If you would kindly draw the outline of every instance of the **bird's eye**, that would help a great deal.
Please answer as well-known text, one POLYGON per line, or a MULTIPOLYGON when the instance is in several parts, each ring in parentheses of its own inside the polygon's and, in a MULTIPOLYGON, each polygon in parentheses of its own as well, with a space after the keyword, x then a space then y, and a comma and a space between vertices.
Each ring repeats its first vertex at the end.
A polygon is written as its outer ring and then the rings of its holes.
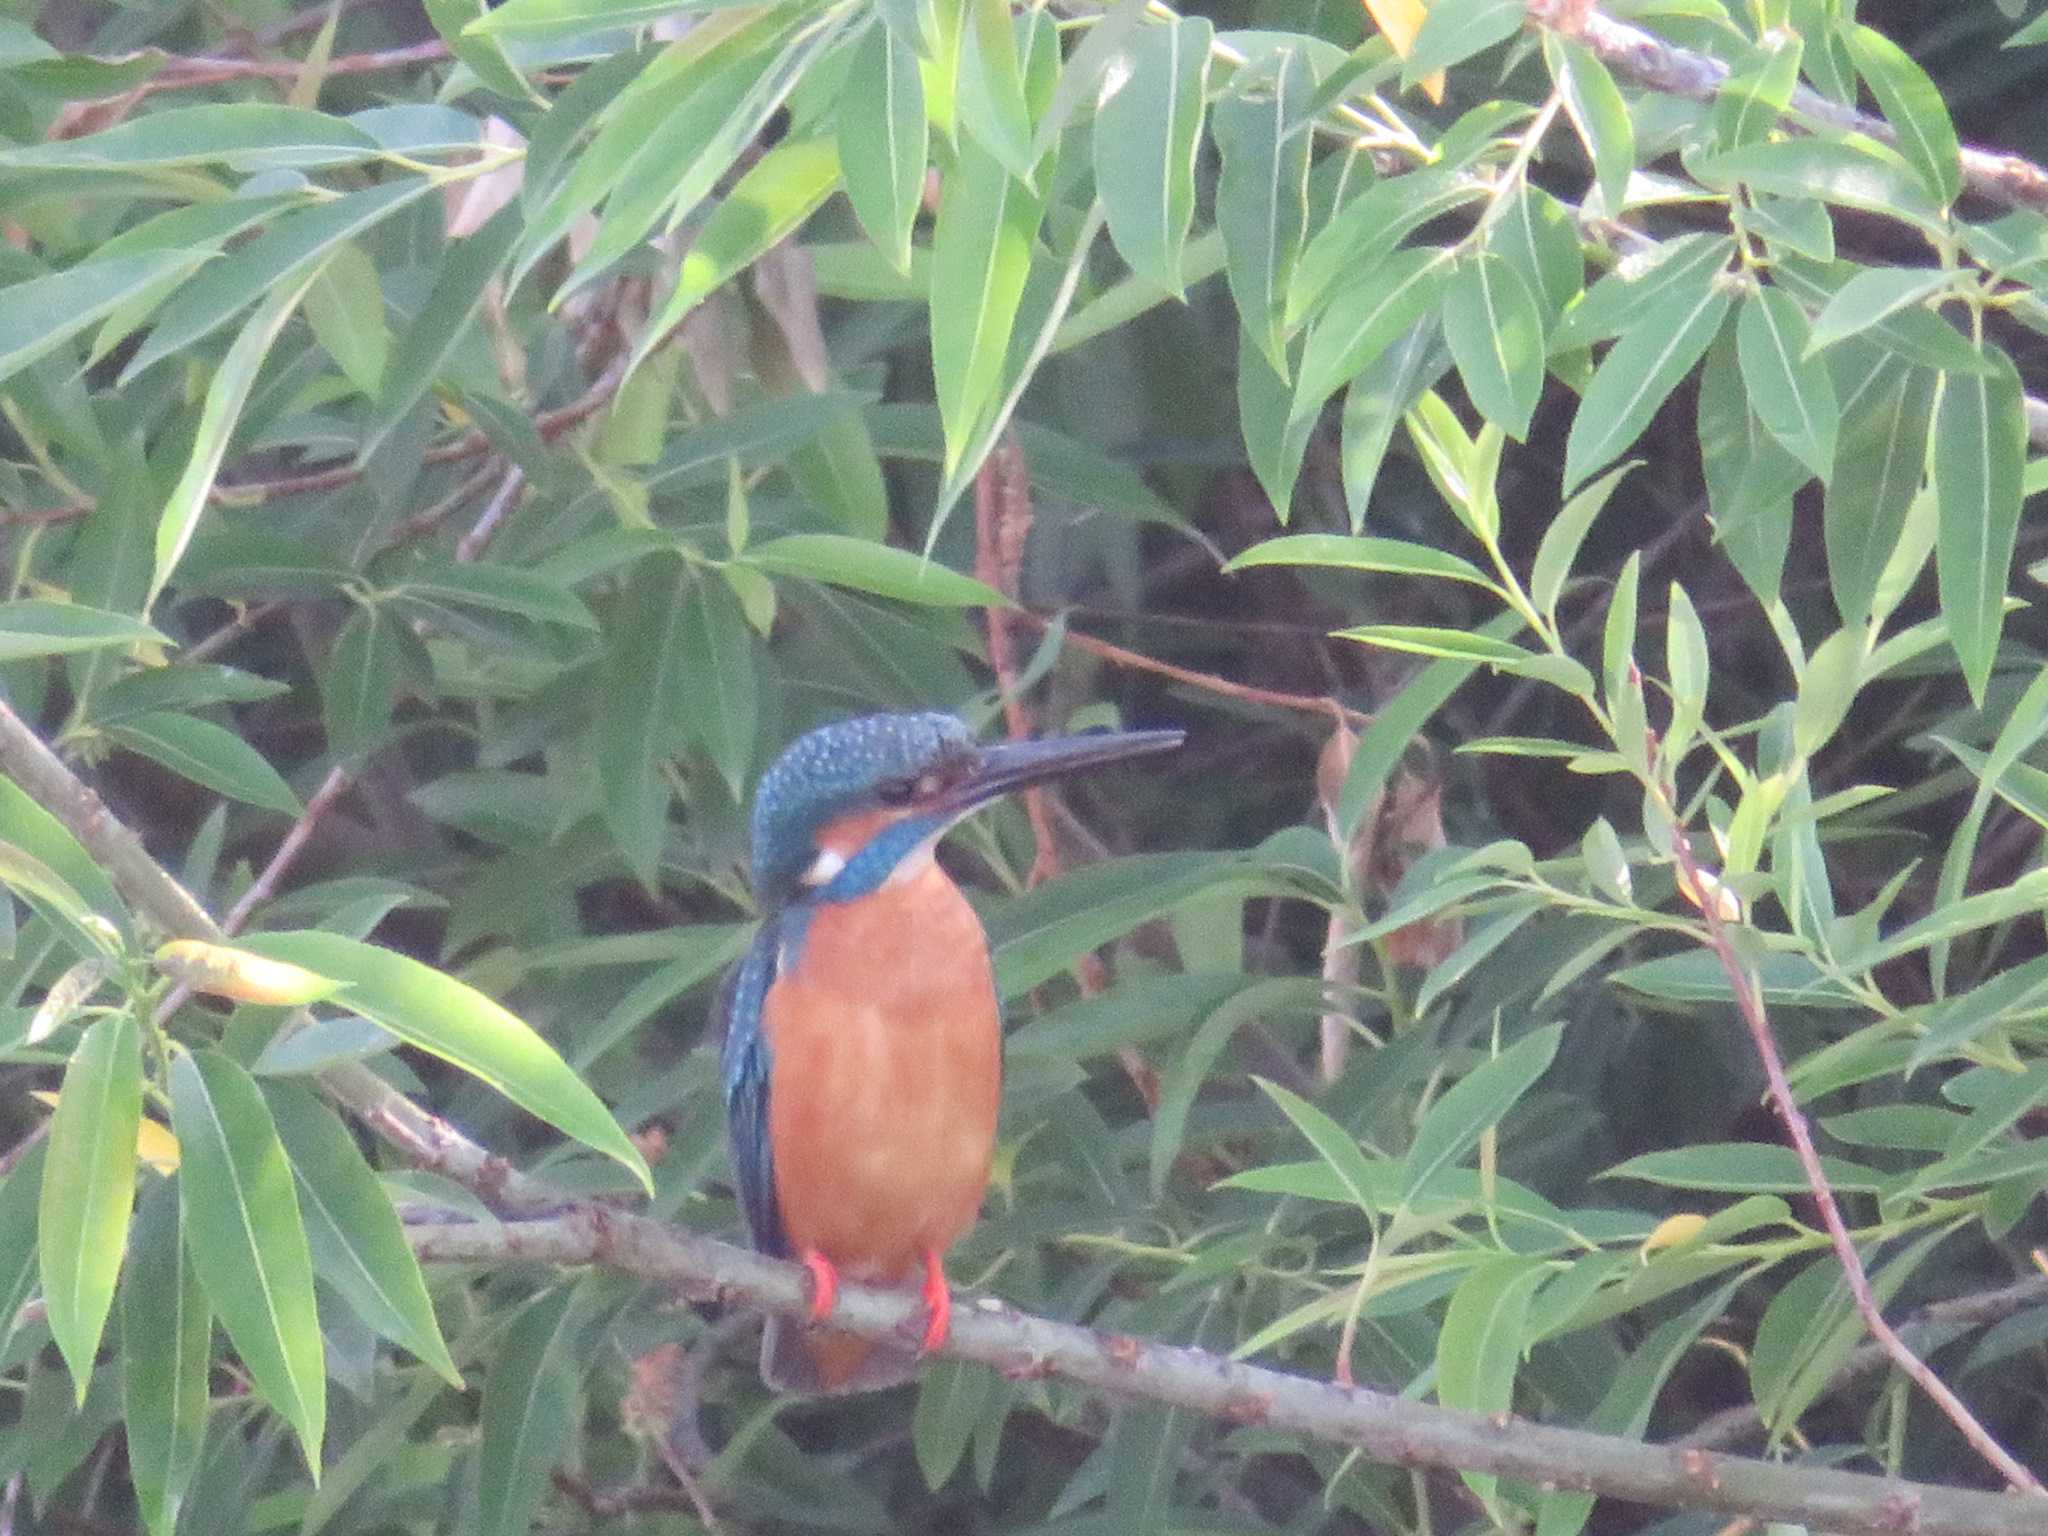
POLYGON ((918 797, 921 781, 913 777, 885 779, 876 786, 875 794, 882 803, 889 805, 899 805, 908 804, 918 797))

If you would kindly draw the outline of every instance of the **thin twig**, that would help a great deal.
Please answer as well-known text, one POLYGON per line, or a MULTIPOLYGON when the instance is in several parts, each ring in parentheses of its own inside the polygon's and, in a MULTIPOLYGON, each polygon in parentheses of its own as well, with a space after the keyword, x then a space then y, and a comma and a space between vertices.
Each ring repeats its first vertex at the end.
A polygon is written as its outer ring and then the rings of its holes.
MULTIPOLYGON (((1375 1461, 1407 1467, 1443 1467, 1515 1477, 1548 1489, 1571 1488, 1654 1506, 1703 1509, 1796 1522, 1840 1536, 2040 1536, 2040 1510, 2027 1500, 1810 1466, 1792 1466, 1468 1413, 1247 1364, 1213 1352, 1116 1335, 1023 1313, 994 1299, 959 1297, 951 1332, 940 1354, 990 1365, 1015 1380, 1055 1377, 1123 1397, 1164 1403, 1228 1423, 1261 1426, 1356 1450, 1375 1461)), ((435 1262, 594 1265, 702 1296, 793 1315, 810 1306, 805 1278, 798 1266, 594 1203, 545 1220, 414 1227, 406 1235, 422 1259, 435 1262)), ((912 1293, 845 1285, 830 1320, 833 1329, 884 1339, 921 1316, 921 1300, 912 1293)))
MULTIPOLYGON (((1064 642, 1118 665, 1164 677, 1198 689, 1258 705, 1322 714, 1358 730, 1370 724, 1371 717, 1327 696, 1298 694, 1247 685, 1157 659, 1081 632, 1069 630, 1064 642)), ((1052 618, 1024 608, 1017 616, 1043 629, 1051 626, 1052 618)))
POLYGON ((501 484, 472 528, 458 540, 454 556, 458 562, 472 562, 482 554, 504 521, 518 504, 526 485, 525 473, 519 466, 513 465, 505 474, 501 484))
MULTIPOLYGON (((1870 1287, 1868 1275, 1823 1167, 1806 1118, 1789 1083, 1757 980, 1735 951, 1713 893, 1719 888, 1703 880, 1685 828, 1671 809, 1668 793, 1658 792, 1670 824, 1674 856, 1686 884, 1697 895, 1711 947, 1731 988, 1766 1074, 1769 1095, 1791 1141, 1843 1272, 1851 1297, 1868 1330, 1896 1366, 1925 1391, 1978 1453, 2016 1489, 2037 1497, 2048 1493, 2034 1475, 2006 1450, 1941 1378, 1911 1349, 1885 1319, 1870 1287)), ((2036 1506, 2035 1521, 2044 1518, 2036 1506)))

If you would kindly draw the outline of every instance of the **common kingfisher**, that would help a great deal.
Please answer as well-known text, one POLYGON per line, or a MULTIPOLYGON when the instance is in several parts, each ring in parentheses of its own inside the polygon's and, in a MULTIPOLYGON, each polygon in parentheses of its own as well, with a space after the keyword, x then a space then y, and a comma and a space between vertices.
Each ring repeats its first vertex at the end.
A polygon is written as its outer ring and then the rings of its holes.
POLYGON ((751 817, 752 881, 765 916, 756 939, 725 982, 723 1070, 731 1158, 747 1229, 757 1250, 801 1262, 811 1274, 811 1322, 830 1316, 841 1278, 878 1285, 907 1285, 921 1272, 926 1321, 919 1349, 769 1319, 762 1344, 762 1378, 773 1389, 832 1392, 870 1391, 911 1377, 921 1354, 945 1341, 951 1319, 942 1255, 977 1217, 989 1174, 1002 1090, 1000 1014, 987 939, 976 913, 933 856, 937 842, 955 823, 1000 795, 1049 778, 1180 745, 1181 730, 1107 732, 982 746, 951 714, 879 714, 824 726, 797 739, 761 777, 751 817))

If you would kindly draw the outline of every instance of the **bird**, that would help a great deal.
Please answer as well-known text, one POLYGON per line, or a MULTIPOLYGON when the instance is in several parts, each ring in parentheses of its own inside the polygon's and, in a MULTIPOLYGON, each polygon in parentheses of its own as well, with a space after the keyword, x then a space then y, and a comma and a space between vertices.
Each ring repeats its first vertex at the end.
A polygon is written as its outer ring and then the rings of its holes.
POLYGON ((772 1390, 828 1394, 876 1390, 908 1379, 950 1333, 951 1303, 942 1256, 978 1215, 993 1155, 1002 1088, 1000 1012, 988 942, 976 912, 933 854, 948 829, 992 800, 1031 784, 1180 745, 1182 730, 1100 732, 982 745, 955 715, 924 712, 869 715, 820 726, 797 738, 760 777, 750 817, 752 883, 764 916, 757 934, 721 988, 722 1066, 730 1157, 746 1232, 757 1251, 801 1263, 810 1275, 809 1322, 770 1316, 761 1345, 761 1377, 772 1390), (826 1327, 842 1280, 890 1287, 920 1282, 926 1317, 919 1341, 876 1342, 826 1327))

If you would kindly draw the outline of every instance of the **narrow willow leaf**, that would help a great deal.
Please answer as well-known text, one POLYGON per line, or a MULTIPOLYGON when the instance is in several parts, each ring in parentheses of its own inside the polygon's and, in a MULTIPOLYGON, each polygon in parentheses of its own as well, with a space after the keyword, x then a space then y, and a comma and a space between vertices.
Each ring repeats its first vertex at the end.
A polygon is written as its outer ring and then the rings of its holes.
POLYGON ((1845 412, 1824 504, 1824 536, 1829 578, 1837 608, 1845 623, 1860 623, 1872 610, 1888 562, 1900 546, 1910 508, 1923 480, 1938 375, 1881 349, 1845 347, 1845 363, 1864 375, 1845 412))
POLYGON ((674 747, 687 701, 680 632, 693 584, 682 558, 664 551, 638 561, 613 612, 603 673, 611 706, 597 720, 596 758, 604 815, 618 849, 635 875, 651 889, 667 840, 667 821, 671 790, 661 768, 674 747))
POLYGON ((246 936, 240 947, 297 965, 348 984, 347 1005, 401 1038, 468 1071, 523 1108, 592 1149, 616 1160, 652 1192, 645 1160, 598 1097, 527 1024, 478 991, 408 956, 330 933, 307 931, 246 936))
POLYGON ((1110 70, 1092 130, 1096 181, 1114 244, 1132 271, 1179 298, 1183 293, 1182 258, 1194 212, 1196 157, 1203 123, 1213 29, 1206 18, 1191 18, 1139 29, 1110 70))
POLYGON ((259 1089, 240 1067, 218 1052, 176 1053, 170 1068, 173 1124, 183 1157, 179 1180, 188 1253, 215 1311, 256 1386, 295 1430, 317 1482, 325 1419, 325 1351, 314 1299, 312 1267, 288 1164, 259 1089))
POLYGON ((207 254, 181 248, 103 256, 78 263, 63 271, 16 282, 0 289, 0 382, 65 344, 85 329, 134 302, 141 295, 160 295, 166 283, 177 281, 204 261, 207 254))
POLYGON ((490 283, 502 272, 524 227, 519 207, 508 205, 467 238, 448 242, 435 269, 432 285, 411 324, 404 329, 383 376, 384 384, 356 455, 358 465, 365 463, 438 380, 473 323, 490 283))
POLYGON ((94 952, 106 949, 108 941, 132 941, 133 925, 127 908, 101 865, 78 842, 68 829, 10 778, 0 774, 0 843, 32 858, 70 891, 81 910, 98 916, 106 933, 94 952))
POLYGON ((297 815, 301 808, 295 793, 263 756, 238 735, 218 725, 181 714, 164 711, 135 716, 104 728, 110 739, 157 762, 191 781, 247 803, 288 815, 297 815))
POLYGON ((125 1012, 100 1018, 85 1030, 68 1066, 49 1134, 49 1151, 41 1187, 38 1229, 40 1273, 51 1332, 72 1373, 79 1404, 83 1404, 122 1263, 135 1189, 135 1149, 141 1114, 141 1070, 139 1033, 134 1016, 125 1012))
POLYGON ((757 735, 756 672, 752 634, 737 598, 725 581, 698 579, 685 609, 680 634, 680 664, 690 681, 682 723, 708 755, 731 791, 735 804, 743 803, 757 735))
POLYGON ((526 1536, 570 1431, 577 1373, 570 1346, 575 1292, 566 1286, 542 1293, 518 1312, 495 1350, 484 1387, 480 1423, 477 1532, 482 1536, 526 1536))
POLYGON ((375 263, 357 242, 347 242, 336 248, 305 296, 305 315, 317 341, 362 395, 374 400, 380 387, 388 360, 390 335, 385 315, 385 302, 375 263))
POLYGON ((1298 565, 1436 577, 1498 590, 1491 578, 1464 558, 1419 543, 1383 538, 1311 534, 1286 536, 1263 541, 1230 560, 1223 568, 1226 574, 1251 566, 1298 565))
POLYGON ((1260 71, 1254 80, 1234 79, 1231 91, 1211 108, 1212 134, 1221 152, 1222 164, 1216 195, 1216 222, 1224 240, 1226 276, 1243 326, 1277 375, 1289 378, 1285 325, 1287 297, 1306 226, 1310 135, 1301 117, 1312 88, 1308 67, 1298 50, 1286 50, 1270 71, 1260 71))
POLYGON ((380 742, 389 725, 401 669, 401 659, 396 632, 400 622, 386 607, 374 606, 357 609, 341 627, 320 678, 323 723, 329 750, 341 758, 356 758, 380 742))
POLYGON ((986 416, 993 411, 1002 382, 1003 367, 1031 263, 1031 247, 1043 213, 1043 199, 1010 175, 998 159, 971 143, 962 144, 954 169, 945 177, 933 235, 930 323, 935 392, 945 433, 945 470, 951 474, 986 416))
POLYGON ((120 613, 108 612, 75 603, 36 598, 0 601, 0 662, 139 644, 170 645, 168 638, 148 624, 120 613))
POLYGON ((262 299, 226 353, 209 386, 187 467, 167 501, 158 526, 154 568, 144 612, 148 611, 173 574, 197 528, 233 432, 271 346, 322 269, 316 260, 294 281, 280 283, 262 299))
POLYGON ((213 1331, 211 1311, 184 1239, 181 1199, 176 1184, 157 1179, 139 1202, 131 1238, 135 1262, 129 1266, 121 1287, 123 1405, 130 1479, 151 1536, 171 1536, 202 1457, 209 1404, 208 1382, 213 1331))
MULTIPOLYGON (((1512 1408, 1515 1377, 1528 1340, 1530 1301, 1535 1291, 1550 1275, 1548 1264, 1534 1258, 1511 1257, 1489 1261, 1472 1269, 1451 1296, 1437 1339, 1437 1398, 1443 1406, 1477 1414, 1500 1415, 1512 1408)), ((1468 1486, 1483 1500, 1492 1500, 1498 1487, 1496 1474, 1463 1473, 1468 1486)))
POLYGON ((1812 197, 1827 203, 1905 220, 1933 235, 1944 229, 1942 212, 1918 175, 1883 147, 1868 139, 1859 144, 1804 138, 1755 142, 1692 162, 1694 173, 1711 186, 1738 181, 1757 191, 1793 198, 1812 197))
POLYGON ((1376 1203, 1368 1193, 1379 1183, 1356 1137, 1322 1110, 1285 1088, 1261 1078, 1253 1079, 1311 1144, 1360 1209, 1371 1213, 1376 1203))
POLYGON ((1613 469, 1570 496, 1544 533, 1531 567, 1530 596, 1539 611, 1554 618, 1558 599, 1570 577, 1586 535, 1623 477, 1638 464, 1631 460, 1613 469))
POLYGON ((913 50, 884 25, 871 26, 854 52, 839 110, 839 157, 849 199, 864 230, 899 273, 910 272, 913 228, 923 195, 929 152, 929 128, 917 57, 913 50))
POLYGON ((1454 211, 1484 195, 1471 178, 1444 168, 1427 168, 1378 181, 1338 209, 1305 245, 1288 288, 1285 320, 1290 329, 1309 317, 1321 306, 1324 296, 1389 255, 1408 234, 1431 220, 1454 211))
POLYGON ((1715 280, 1717 272, 1703 272, 1698 282, 1671 286, 1607 352, 1584 393, 1567 439, 1564 483, 1572 489, 1635 442, 1666 398, 1702 357, 1722 325, 1731 301, 1715 280))
POLYGON ((1956 286, 1956 273, 1940 268, 1884 268, 1858 270, 1829 297, 1813 322, 1807 341, 1808 353, 1816 352, 1880 324, 1900 312, 1956 286))
POLYGON ((1918 172, 1938 201, 1945 205, 1954 202, 1961 191, 1961 169, 1958 138, 1939 89, 1923 68, 1903 49, 1882 33, 1864 25, 1853 25, 1842 32, 1857 71, 1876 98, 1897 136, 1899 149, 1918 172))
POLYGON ((1011 12, 1004 0, 966 0, 957 70, 955 104, 958 127, 1021 181, 1031 181, 1035 165, 1032 124, 1011 12))
POLYGON ((315 1273, 340 1293, 366 1325, 404 1348, 459 1390, 463 1384, 440 1332, 420 1268, 389 1197, 341 1120, 307 1089, 291 1082, 272 1081, 262 1086, 292 1171, 315 1273))
POLYGON ((1449 267, 1443 252, 1425 248, 1400 249, 1334 294, 1310 331, 1302 353, 1291 413, 1295 418, 1312 418, 1332 392, 1343 386, 1414 326, 1436 304, 1449 267))
POLYGON ((261 315, 304 291, 334 251, 434 189, 434 181, 417 176, 352 193, 280 217, 248 243, 204 266, 160 311, 146 340, 121 372, 124 385, 167 357, 182 354, 256 303, 259 311, 244 325, 243 336, 259 326, 261 315))
POLYGON ((1473 404, 1488 419, 1517 441, 1524 441, 1542 390, 1545 371, 1543 316, 1536 297, 1514 267, 1500 256, 1482 253, 1459 260, 1453 267, 1443 297, 1443 331, 1473 404))
POLYGON ((1353 533, 1363 528, 1375 483, 1397 426, 1425 389, 1431 388, 1449 365, 1448 350, 1439 345, 1437 322, 1424 318, 1367 364, 1347 386, 1341 415, 1340 462, 1347 509, 1353 533))
POLYGON ((2015 369, 2002 350, 1986 348, 1987 372, 1946 376, 1936 413, 1932 467, 1940 520, 1936 559, 1942 613, 1973 700, 1982 705, 2002 630, 2006 589, 2020 515, 2027 434, 2022 385, 2015 369))
POLYGON ((1664 241, 1646 261, 1631 261, 1598 280, 1562 317, 1550 338, 1553 353, 1567 352, 1636 331, 1671 291, 1695 293, 1725 269, 1736 248, 1732 238, 1695 234, 1664 241))
POLYGON ((959 1360, 939 1360, 923 1373, 912 1424, 912 1447, 927 1487, 937 1492, 949 1482, 968 1448, 985 1404, 1000 1381, 993 1369, 978 1362, 959 1360))
POLYGON ((1822 362, 1807 355, 1808 324, 1799 302, 1781 290, 1767 287, 1754 291, 1744 299, 1737 320, 1738 359, 1753 409, 1768 431, 1816 475, 1826 477, 1833 468, 1840 409, 1829 372, 1822 362))
POLYGON ((1554 80, 1563 92, 1566 106, 1595 171, 1603 212, 1611 219, 1625 210, 1627 185, 1636 157, 1634 129, 1626 104, 1606 67, 1584 46, 1554 33, 1544 34, 1544 55, 1554 80))
POLYGON ((1701 371, 1698 395, 1698 432, 1702 469, 1719 544, 1761 603, 1775 603, 1792 535, 1792 494, 1809 479, 1809 471, 1764 428, 1751 406, 1741 376, 1736 335, 1729 328, 1709 348, 1701 371))
POLYGON ((935 606, 1006 606, 1008 601, 991 587, 921 556, 884 544, 833 534, 790 534, 748 547, 745 561, 773 574, 802 577, 912 603, 935 606))
POLYGON ((37 1229, 39 1222, 39 1199, 47 1151, 46 1142, 41 1139, 24 1150, 23 1155, 0 1183, 0 1352, 10 1348, 18 1330, 22 1305, 37 1291, 40 1275, 37 1229))
POLYGON ((1319 410, 1296 411, 1296 396, 1282 376, 1275 372, 1251 330, 1240 326, 1238 339, 1237 396, 1239 427, 1253 472, 1283 526, 1290 520, 1294 489, 1319 410))
POLYGON ((1562 1024, 1538 1028, 1464 1077, 1428 1110, 1412 1141, 1405 1162, 1402 1201, 1412 1200, 1438 1173, 1457 1162, 1478 1143, 1482 1133, 1495 1126, 1548 1069, 1562 1037, 1562 1024))
POLYGON ((707 220, 681 263, 677 283, 634 351, 635 366, 703 299, 795 230, 837 189, 840 175, 840 148, 835 140, 821 137, 786 141, 766 153, 731 190, 707 220))

